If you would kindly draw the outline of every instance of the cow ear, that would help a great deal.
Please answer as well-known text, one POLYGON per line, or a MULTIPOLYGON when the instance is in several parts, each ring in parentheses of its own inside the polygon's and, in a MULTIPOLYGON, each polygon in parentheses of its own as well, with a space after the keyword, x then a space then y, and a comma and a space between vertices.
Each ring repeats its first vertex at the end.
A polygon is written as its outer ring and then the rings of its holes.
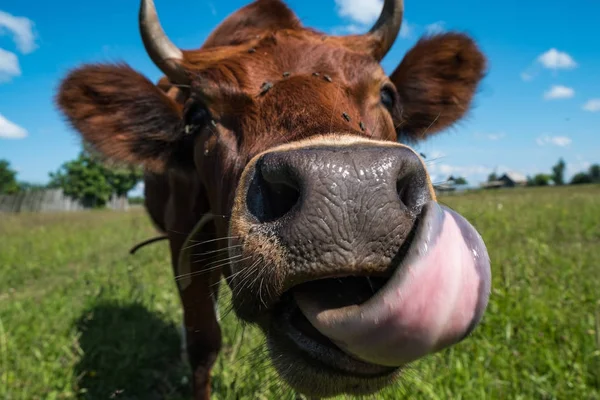
POLYGON ((413 140, 419 140, 450 126, 465 116, 471 106, 472 100, 479 84, 485 74, 486 59, 472 39, 461 33, 445 33, 423 38, 407 53, 400 64, 390 77, 397 89, 400 97, 402 110, 402 122, 399 126, 399 134, 413 140))
POLYGON ((58 106, 65 115, 72 126, 82 135, 83 139, 107 157, 123 162, 143 165, 150 170, 160 172, 180 152, 184 134, 181 129, 181 108, 160 89, 149 80, 126 65, 120 64, 93 64, 80 67, 70 72, 60 85, 56 99, 58 106))

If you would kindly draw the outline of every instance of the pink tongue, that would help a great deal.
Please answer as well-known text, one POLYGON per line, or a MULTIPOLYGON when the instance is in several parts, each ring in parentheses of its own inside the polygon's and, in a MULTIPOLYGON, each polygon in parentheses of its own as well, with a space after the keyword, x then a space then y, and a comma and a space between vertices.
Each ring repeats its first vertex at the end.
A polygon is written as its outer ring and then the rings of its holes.
POLYGON ((400 366, 459 342, 479 321, 487 304, 490 282, 489 260, 483 242, 472 226, 460 216, 453 212, 443 210, 444 218, 439 218, 438 237, 430 242, 422 255, 407 257, 407 261, 375 296, 361 305, 352 305, 339 308, 332 307, 331 293, 296 292, 295 297, 300 309, 314 327, 343 350, 362 360, 385 366, 400 366))

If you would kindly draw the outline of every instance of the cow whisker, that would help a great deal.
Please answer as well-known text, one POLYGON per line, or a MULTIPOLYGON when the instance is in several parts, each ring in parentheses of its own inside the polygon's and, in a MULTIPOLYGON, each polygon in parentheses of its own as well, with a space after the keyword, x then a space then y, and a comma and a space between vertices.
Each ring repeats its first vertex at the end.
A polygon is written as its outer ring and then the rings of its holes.
POLYGON ((246 287, 251 274, 260 261, 258 258, 250 267, 242 269, 240 272, 244 272, 240 275, 242 276, 235 285, 232 289, 234 296, 236 296, 240 294, 242 289, 246 287))
POLYGON ((227 317, 233 310, 233 306, 232 302, 229 302, 228 304, 224 306, 223 310, 221 313, 221 319, 223 319, 227 317))
POLYGON ((372 293, 373 294, 375 294, 376 291, 375 290, 372 283, 371 278, 367 276, 366 278, 372 293))
MULTIPOLYGON (((241 257, 241 255, 239 256, 235 256, 231 258, 226 260, 220 264, 213 266, 210 268, 203 268, 203 269, 199 271, 195 271, 188 273, 179 275, 175 277, 176 280, 180 280, 187 277, 195 276, 204 274, 215 271, 224 266, 231 263, 233 258, 241 257)), ((245 261, 247 259, 251 258, 249 255, 248 257, 240 260, 234 261, 234 263, 245 261)), ((220 261, 215 261, 217 262, 224 261, 222 260, 218 260, 220 261)))
POLYGON ((221 261, 226 260, 229 254, 225 254, 221 253, 223 254, 216 254, 211 256, 205 257, 193 258, 192 261, 193 264, 199 264, 201 265, 206 263, 206 265, 210 265, 210 263, 213 263, 221 261))
POLYGON ((230 281, 235 278, 244 273, 248 270, 246 269, 241 269, 241 270, 230 275, 225 279, 229 281, 230 281))
POLYGON ((193 244, 182 249, 183 250, 187 250, 193 247, 200 246, 204 244, 210 243, 223 240, 237 239, 240 236, 224 236, 226 237, 217 238, 204 241, 196 242, 192 240, 189 241, 195 244, 193 244))
POLYGON ((201 253, 193 253, 190 255, 193 259, 193 263, 201 263, 206 262, 213 259, 227 256, 229 251, 242 246, 243 245, 236 245, 234 246, 229 246, 225 248, 216 250, 209 251, 201 253))
MULTIPOLYGON (((263 262, 261 266, 256 265, 256 270, 257 272, 252 280, 246 280, 246 287, 250 288, 256 286, 257 282, 261 281, 261 286, 264 279, 265 277, 268 273, 270 268, 269 267, 270 264, 265 263, 262 259, 263 262)), ((262 302, 262 291, 260 287, 258 289, 258 293, 261 300, 262 302)))
POLYGON ((242 247, 242 245, 240 244, 238 245, 234 245, 219 249, 215 250, 213 250, 201 253, 196 253, 190 255, 194 256, 200 256, 217 253, 227 251, 234 248, 242 247))
POLYGON ((200 255, 203 253, 195 254, 190 254, 191 261, 195 264, 200 264, 212 260, 220 258, 226 257, 229 255, 226 253, 221 252, 217 253, 214 253, 214 254, 203 257, 200 255))
MULTIPOLYGON (((207 269, 206 268, 218 263, 226 263, 233 260, 237 259, 243 256, 242 254, 238 254, 238 255, 231 256, 223 259, 216 260, 207 264, 202 266, 203 269, 207 269)), ((197 262, 194 263, 197 264, 197 262)))
POLYGON ((227 277, 228 280, 231 280, 245 273, 248 273, 248 270, 255 267, 255 266, 258 261, 257 259, 256 261, 254 261, 252 265, 249 266, 251 267, 241 269, 238 271, 232 274, 227 277))
POLYGON ((394 129, 396 130, 402 127, 406 122, 405 120, 401 120, 399 123, 394 125, 394 129))
POLYGON ((440 112, 425 130, 422 135, 425 136, 430 128, 436 123, 439 118, 441 114, 441 112, 440 112))
POLYGON ((260 343, 254 347, 238 357, 234 362, 239 363, 245 361, 249 361, 253 366, 261 362, 268 360, 268 353, 266 349, 266 340, 262 339, 260 343))

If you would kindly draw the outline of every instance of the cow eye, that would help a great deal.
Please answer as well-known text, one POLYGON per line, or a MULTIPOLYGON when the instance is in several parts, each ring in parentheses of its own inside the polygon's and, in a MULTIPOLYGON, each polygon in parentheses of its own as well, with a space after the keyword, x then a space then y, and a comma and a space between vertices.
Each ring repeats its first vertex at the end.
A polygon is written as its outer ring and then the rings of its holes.
POLYGON ((184 112, 184 128, 186 135, 197 131, 202 128, 208 123, 209 117, 209 113, 206 107, 202 103, 195 101, 188 106, 184 112))
POLYGON ((380 94, 380 100, 383 105, 388 109, 388 111, 392 112, 396 102, 396 95, 394 91, 391 87, 387 86, 385 86, 381 89, 380 94))

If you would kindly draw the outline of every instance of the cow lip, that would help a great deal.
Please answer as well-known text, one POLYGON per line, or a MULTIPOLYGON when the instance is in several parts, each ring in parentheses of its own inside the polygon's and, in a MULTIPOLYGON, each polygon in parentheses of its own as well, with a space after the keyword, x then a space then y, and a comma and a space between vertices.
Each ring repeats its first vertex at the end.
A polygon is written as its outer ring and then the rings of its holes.
POLYGON ((390 375, 398 372, 399 368, 379 365, 364 361, 354 357, 341 349, 325 336, 316 330, 305 317, 298 306, 291 293, 287 292, 273 311, 269 332, 272 339, 285 343, 285 348, 299 354, 304 361, 320 369, 325 369, 334 374, 364 378, 377 378, 390 375))

